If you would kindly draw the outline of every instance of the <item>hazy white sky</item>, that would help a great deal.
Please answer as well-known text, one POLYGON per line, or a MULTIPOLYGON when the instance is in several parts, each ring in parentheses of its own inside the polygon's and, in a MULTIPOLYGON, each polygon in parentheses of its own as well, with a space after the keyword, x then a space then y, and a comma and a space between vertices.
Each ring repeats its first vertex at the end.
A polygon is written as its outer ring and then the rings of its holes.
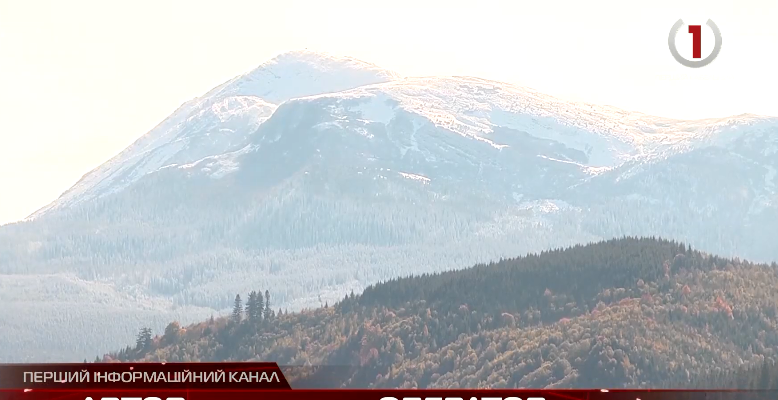
MULTIPOLYGON (((306 49, 356 57, 392 69, 404 75, 469 75, 523 84, 563 98, 607 104, 667 117, 696 118, 751 113, 778 115, 778 23, 778 0, 660 0, 640 1, 609 0, 401 1, 350 0, 266 1, 136 0, 129 2, 97 0, 0 0, 0 223, 21 219, 58 196, 88 171, 110 158, 162 120, 184 102, 284 51, 306 49), (709 17, 718 24, 723 36, 723 51, 711 65, 697 70, 677 65, 666 46, 669 29, 678 18, 703 25, 709 17)), ((679 32, 679 50, 689 58, 688 32, 679 32)), ((713 36, 703 27, 703 57, 710 51, 713 36)))

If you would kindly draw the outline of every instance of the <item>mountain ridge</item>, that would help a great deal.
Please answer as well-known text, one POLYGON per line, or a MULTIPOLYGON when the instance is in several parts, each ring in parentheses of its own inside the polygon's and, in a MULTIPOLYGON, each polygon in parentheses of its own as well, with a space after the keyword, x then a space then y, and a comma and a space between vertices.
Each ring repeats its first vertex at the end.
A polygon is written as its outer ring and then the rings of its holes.
MULTIPOLYGON (((511 99, 496 106, 476 97, 471 99, 469 106, 483 109, 491 107, 493 116, 487 118, 471 117, 459 122, 460 113, 436 109, 437 116, 445 117, 447 121, 434 121, 442 126, 467 135, 470 131, 475 139, 490 141, 482 133, 488 133, 492 126, 498 125, 525 128, 530 122, 515 119, 517 114, 534 116, 541 129, 561 128, 565 129, 590 130, 594 141, 606 141, 600 147, 614 147, 613 140, 632 149, 624 148, 619 152, 635 154, 600 155, 594 168, 616 166, 633 159, 649 159, 662 156, 667 151, 678 152, 672 148, 692 146, 714 140, 716 129, 728 125, 746 125, 757 122, 778 123, 778 118, 746 114, 728 117, 693 120, 670 119, 586 102, 567 102, 526 87, 470 76, 451 76, 405 77, 372 64, 349 57, 339 57, 313 51, 294 51, 281 54, 255 68, 220 85, 203 95, 185 103, 169 117, 118 155, 85 175, 71 188, 51 203, 30 215, 27 219, 38 218, 52 209, 79 202, 78 195, 85 196, 87 200, 96 196, 88 193, 90 188, 99 188, 103 182, 111 181, 110 175, 121 172, 122 168, 110 166, 127 163, 163 146, 172 147, 180 146, 163 139, 167 136, 179 137, 174 130, 192 118, 192 113, 218 102, 242 99, 266 105, 238 123, 257 126, 271 116, 278 104, 291 100, 304 101, 324 97, 370 96, 370 91, 388 91, 389 96, 413 97, 419 93, 403 93, 417 86, 424 86, 440 94, 457 82, 461 85, 473 84, 492 85, 495 90, 504 90, 511 99), (318 69, 325 72, 332 70, 339 74, 339 69, 363 71, 374 78, 358 78, 356 83, 334 84, 332 90, 302 89, 293 96, 270 96, 275 100, 268 103, 260 92, 263 85, 252 86, 257 78, 268 74, 277 77, 272 68, 291 68, 291 74, 299 74, 307 68, 315 69, 320 63, 327 67, 318 69), (656 154, 653 148, 646 152, 645 144, 666 149, 656 154), (152 148, 139 154, 137 147, 152 148), (663 126, 672 126, 662 132, 656 132, 663 126), (449 82, 448 88, 437 88, 449 82)), ((203 158, 232 151, 249 136, 244 132, 222 144, 207 143, 209 155, 201 152, 184 158, 180 163, 191 163, 203 158)), ((430 118, 428 111, 434 96, 427 99, 420 108, 418 104, 403 104, 406 110, 430 118)), ((171 156, 160 155, 161 161, 154 163, 154 170, 164 167, 171 156)), ((251 113, 252 106, 244 104, 235 108, 237 113, 251 113)), ((461 90, 449 96, 462 99, 465 92, 461 90)), ((187 151, 173 148, 172 153, 187 151)), ((221 115, 214 115, 224 124, 221 115)), ((117 191, 127 185, 119 184, 117 191)), ((129 185, 137 178, 130 177, 129 185)))
POLYGON ((257 304, 250 293, 244 309, 237 296, 232 315, 184 326, 174 321, 155 337, 140 335, 136 344, 97 358, 95 362, 172 362, 269 361, 288 366, 338 366, 342 368, 317 383, 328 388, 540 388, 551 389, 605 387, 610 388, 652 388, 715 386, 723 384, 704 379, 762 365, 776 365, 778 338, 772 329, 776 326, 776 265, 755 264, 699 252, 683 244, 658 238, 632 238, 626 237, 476 265, 462 270, 410 276, 369 286, 361 295, 348 294, 338 302, 292 313, 265 306, 273 300, 268 294, 257 304))
POLYGON ((778 252, 771 240, 778 232, 778 119, 751 116, 691 122, 655 118, 608 107, 566 102, 526 88, 475 78, 401 78, 370 66, 352 76, 355 63, 336 60, 332 87, 322 94, 322 79, 309 86, 295 74, 300 68, 263 89, 257 80, 231 87, 242 75, 181 109, 29 221, 0 227, 0 300, 12 306, 0 310, 0 316, 20 323, 0 328, 0 358, 31 360, 18 348, 47 348, 48 357, 71 360, 130 341, 144 319, 156 330, 173 318, 189 323, 229 309, 233 294, 255 287, 271 288, 277 305, 297 310, 317 304, 319 296, 330 302, 380 281, 413 274, 439 272, 552 248, 624 236, 661 236, 688 243, 706 252, 761 261, 778 260, 778 252), (314 93, 276 103, 258 96, 278 87, 277 93, 314 93), (653 129, 651 144, 633 138, 653 129), (31 297, 27 293, 49 293, 51 298, 31 297), (96 292, 107 300, 94 304, 96 292), (113 323, 107 328, 100 318, 110 318, 113 323), (54 346, 51 332, 60 334, 54 346))

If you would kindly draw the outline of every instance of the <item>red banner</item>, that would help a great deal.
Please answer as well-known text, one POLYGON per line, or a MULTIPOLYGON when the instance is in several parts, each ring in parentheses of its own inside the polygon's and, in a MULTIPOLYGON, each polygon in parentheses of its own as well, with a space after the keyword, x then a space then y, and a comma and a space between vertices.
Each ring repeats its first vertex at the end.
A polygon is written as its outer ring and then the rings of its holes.
POLYGON ((697 392, 660 390, 654 391, 626 390, 607 391, 595 390, 345 390, 249 390, 207 389, 178 390, 150 389, 97 390, 40 389, 29 391, 15 391, 0 390, 0 400, 240 400, 309 400, 313 399, 328 400, 524 400, 712 400, 775 400, 777 392, 747 392, 723 391, 697 392))
POLYGON ((99 364, 24 364, 0 365, 0 400, 250 400, 288 400, 292 399, 355 400, 751 400, 775 400, 778 396, 776 391, 717 391, 617 390, 595 389, 587 390, 413 390, 346 390, 315 390, 310 387, 325 387, 339 375, 353 371, 352 367, 284 367, 285 375, 276 363, 146 363, 142 364, 128 363, 99 364))

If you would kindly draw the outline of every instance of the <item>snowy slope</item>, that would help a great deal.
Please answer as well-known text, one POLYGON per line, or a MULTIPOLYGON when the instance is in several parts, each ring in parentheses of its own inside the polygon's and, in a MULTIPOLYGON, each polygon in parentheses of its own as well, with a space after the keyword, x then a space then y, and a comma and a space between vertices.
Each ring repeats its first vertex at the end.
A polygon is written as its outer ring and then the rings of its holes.
POLYGON ((349 57, 338 57, 317 52, 300 51, 282 54, 251 71, 226 82, 203 96, 185 103, 169 117, 118 155, 89 173, 58 199, 29 217, 36 218, 53 210, 121 191, 148 174, 171 164, 188 164, 203 158, 235 150, 256 127, 271 115, 277 105, 292 98, 340 91, 399 78, 398 74, 349 57))
POLYGON ((359 99, 362 104, 346 108, 360 113, 364 119, 388 124, 399 109, 420 115, 440 127, 474 139, 488 142, 497 149, 508 146, 491 137, 495 127, 504 127, 528 133, 535 137, 553 140, 589 155, 588 166, 593 167, 612 167, 633 159, 649 159, 687 151, 696 146, 713 145, 726 146, 728 142, 742 135, 743 130, 770 129, 775 127, 777 119, 750 115, 744 115, 727 118, 685 121, 652 116, 611 107, 579 102, 567 102, 525 87, 470 77, 429 77, 425 78, 412 78, 359 88, 345 92, 318 96, 349 100, 359 99))
MULTIPOLYGON (((539 140, 547 140, 583 154, 584 158, 538 153, 539 158, 576 166, 591 176, 629 162, 649 162, 709 146, 756 146, 763 152, 778 151, 770 136, 777 124, 775 119, 751 115, 743 115, 729 118, 687 121, 662 118, 600 105, 564 101, 525 87, 470 77, 435 77, 405 78, 374 65, 350 58, 304 51, 283 54, 185 104, 167 119, 120 154, 87 175, 57 200, 31 216, 35 218, 52 210, 120 192, 150 173, 169 166, 201 165, 198 161, 237 159, 251 142, 250 136, 283 102, 310 103, 329 114, 316 128, 343 127, 371 139, 370 124, 390 125, 399 114, 414 116, 411 129, 400 129, 391 140, 403 158, 410 152, 421 152, 430 161, 436 155, 420 148, 417 133, 425 124, 489 145, 496 152, 514 146, 526 146, 522 133, 539 140), (761 132, 766 138, 750 145, 740 142, 746 133, 753 136, 761 132)), ((207 174, 218 177, 239 169, 234 160, 221 173, 205 166, 207 174)), ((471 152, 471 164, 477 158, 492 155, 471 152)))
POLYGON ((222 153, 243 142, 248 134, 272 114, 277 106, 254 96, 233 96, 227 98, 187 103, 171 116, 118 155, 89 173, 55 201, 33 214, 30 218, 36 218, 50 211, 121 191, 148 174, 174 163, 187 163, 205 157, 222 153))

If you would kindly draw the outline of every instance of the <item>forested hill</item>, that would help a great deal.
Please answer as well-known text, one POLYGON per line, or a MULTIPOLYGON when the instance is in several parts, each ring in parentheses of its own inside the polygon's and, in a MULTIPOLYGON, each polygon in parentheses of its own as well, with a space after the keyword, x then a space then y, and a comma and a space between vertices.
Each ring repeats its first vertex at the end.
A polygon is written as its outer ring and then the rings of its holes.
POLYGON ((175 321, 159 337, 144 329, 136 344, 104 357, 102 361, 172 361, 274 360, 282 365, 340 365, 337 380, 330 380, 333 386, 358 387, 658 387, 709 386, 716 382, 741 381, 743 387, 774 385, 775 378, 742 378, 770 374, 778 356, 778 266, 722 258, 692 250, 682 244, 660 239, 625 238, 501 261, 452 272, 398 279, 367 288, 361 295, 349 295, 339 303, 297 313, 273 312, 269 293, 253 292, 246 297, 246 306, 237 295, 234 315, 181 328, 175 321))

